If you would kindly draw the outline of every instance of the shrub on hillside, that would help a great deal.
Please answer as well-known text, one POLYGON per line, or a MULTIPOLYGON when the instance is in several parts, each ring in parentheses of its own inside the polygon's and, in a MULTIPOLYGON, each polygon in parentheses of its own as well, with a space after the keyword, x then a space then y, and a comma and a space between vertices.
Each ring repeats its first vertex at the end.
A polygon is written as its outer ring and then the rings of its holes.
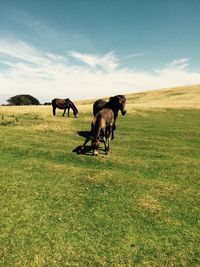
POLYGON ((40 105, 40 103, 37 99, 30 95, 26 95, 27 94, 23 95, 17 95, 12 97, 7 100, 10 105, 40 105))

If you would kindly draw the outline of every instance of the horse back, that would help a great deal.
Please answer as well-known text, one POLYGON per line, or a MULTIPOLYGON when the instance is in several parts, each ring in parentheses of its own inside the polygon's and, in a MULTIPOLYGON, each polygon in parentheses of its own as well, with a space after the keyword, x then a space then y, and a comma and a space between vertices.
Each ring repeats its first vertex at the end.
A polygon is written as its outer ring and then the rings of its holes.
POLYGON ((69 100, 67 99, 62 99, 56 98, 52 100, 52 105, 55 109, 56 107, 60 109, 64 109, 69 107, 69 100))
POLYGON ((111 126, 114 125, 114 114, 112 110, 107 108, 104 108, 96 114, 92 122, 92 128, 95 136, 96 135, 100 132, 101 129, 105 129, 107 126, 111 126))
POLYGON ((100 99, 96 101, 95 102, 93 105, 93 114, 94 116, 100 111, 104 108, 107 102, 105 100, 101 99, 100 99))
POLYGON ((114 122, 114 114, 112 110, 108 108, 104 108, 97 113, 97 117, 101 117, 105 124, 106 125, 107 125, 114 122))

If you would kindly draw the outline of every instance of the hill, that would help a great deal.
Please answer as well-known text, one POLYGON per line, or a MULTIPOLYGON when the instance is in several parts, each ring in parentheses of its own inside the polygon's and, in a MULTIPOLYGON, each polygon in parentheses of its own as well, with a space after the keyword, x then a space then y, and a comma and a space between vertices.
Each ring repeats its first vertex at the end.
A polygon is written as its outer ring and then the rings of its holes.
MULTIPOLYGON (((159 108, 192 109, 200 109, 200 85, 193 85, 191 86, 178 87, 172 88, 162 89, 147 91, 139 93, 128 94, 126 95, 127 99, 127 109, 133 111, 136 109, 155 109, 159 108)), ((90 111, 91 107, 95 100, 94 99, 90 100, 76 101, 76 104, 84 107, 84 109, 90 111)))
POLYGON ((127 100, 131 108, 146 108, 144 109, 153 108, 176 108, 200 109, 200 85, 192 85, 194 86, 175 87, 177 88, 166 89, 147 91, 146 92, 127 95, 127 100))

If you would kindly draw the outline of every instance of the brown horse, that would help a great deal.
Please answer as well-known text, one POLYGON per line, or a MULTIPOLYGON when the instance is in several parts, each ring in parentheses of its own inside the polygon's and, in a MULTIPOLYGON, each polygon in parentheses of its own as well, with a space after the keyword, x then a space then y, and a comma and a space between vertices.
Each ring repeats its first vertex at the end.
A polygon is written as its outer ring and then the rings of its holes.
POLYGON ((117 95, 113 97, 110 97, 109 101, 107 103, 105 100, 101 99, 97 100, 93 105, 93 112, 94 116, 101 110, 104 108, 109 108, 113 110, 114 114, 114 123, 112 131, 112 139, 114 139, 114 130, 116 130, 116 120, 118 116, 118 111, 120 110, 122 115, 124 116, 126 113, 126 108, 125 110, 126 103, 126 99, 125 95, 117 95))
POLYGON ((93 151, 93 155, 98 155, 98 150, 97 152, 99 145, 99 137, 101 136, 103 140, 105 148, 105 149, 106 156, 110 148, 110 141, 112 130, 114 123, 114 114, 112 110, 107 108, 105 108, 103 109, 97 113, 92 122, 92 136, 93 136, 91 144, 93 151))
POLYGON ((114 130, 116 129, 115 125, 115 121, 117 117, 119 109, 121 111, 122 115, 126 115, 125 105, 126 101, 122 100, 120 96, 116 96, 114 97, 110 97, 110 98, 109 102, 106 102, 105 107, 95 114, 95 116, 91 124, 91 127, 90 136, 87 137, 84 143, 79 149, 78 153, 83 153, 86 145, 89 141, 91 139, 92 139, 92 143, 91 144, 93 151, 93 155, 97 155, 98 153, 97 151, 99 143, 100 136, 103 140, 105 147, 105 149, 106 155, 109 150, 110 142, 110 138, 112 134, 112 140, 114 137, 114 130))
POLYGON ((99 139, 100 135, 104 143, 105 149, 106 156, 110 148, 110 142, 112 130, 114 123, 114 114, 112 110, 107 108, 101 110, 101 111, 97 113, 92 121, 91 126, 90 136, 87 137, 83 145, 79 147, 78 153, 84 153, 86 144, 88 143, 90 139, 92 139, 91 146, 93 150, 93 155, 98 155, 99 139))
POLYGON ((53 115, 55 116, 56 114, 56 108, 62 109, 62 110, 64 109, 63 115, 61 116, 64 116, 66 111, 67 108, 68 110, 68 116, 69 118, 69 113, 70 107, 73 111, 74 117, 77 118, 78 110, 71 100, 69 98, 65 99, 60 99, 56 98, 52 100, 53 115))

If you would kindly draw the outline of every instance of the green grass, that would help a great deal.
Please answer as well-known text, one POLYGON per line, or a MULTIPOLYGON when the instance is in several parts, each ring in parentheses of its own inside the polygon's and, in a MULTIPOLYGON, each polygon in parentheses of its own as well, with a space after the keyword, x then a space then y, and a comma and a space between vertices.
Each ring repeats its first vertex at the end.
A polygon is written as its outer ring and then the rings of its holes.
POLYGON ((139 110, 135 113, 128 114, 124 117, 119 116, 117 123, 116 139, 111 143, 112 152, 106 157, 101 149, 98 157, 93 157, 89 155, 77 155, 71 151, 85 140, 76 133, 81 130, 89 130, 91 118, 90 113, 82 113, 78 119, 71 118, 53 117, 46 111, 45 115, 33 110, 31 113, 23 112, 12 115, 5 111, 0 114, 0 161, 1 193, 1 266, 134 266, 199 266, 199 209, 200 143, 200 135, 199 110, 174 110, 146 111, 139 110))

